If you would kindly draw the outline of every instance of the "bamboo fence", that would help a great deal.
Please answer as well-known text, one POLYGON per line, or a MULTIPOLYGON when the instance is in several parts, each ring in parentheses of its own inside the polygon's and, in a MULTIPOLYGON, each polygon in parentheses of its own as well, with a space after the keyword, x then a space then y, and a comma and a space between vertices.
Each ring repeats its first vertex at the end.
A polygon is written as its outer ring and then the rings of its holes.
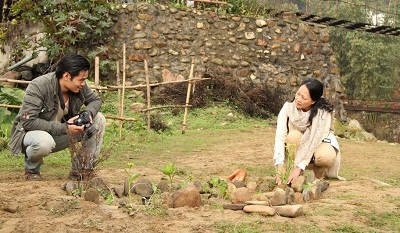
MULTIPOLYGON (((126 86, 126 47, 124 43, 123 45, 122 77, 122 84, 119 76, 120 72, 119 61, 116 61, 116 86, 100 86, 99 75, 99 58, 95 57, 95 78, 94 85, 89 85, 89 87, 97 92, 102 91, 118 91, 118 115, 114 116, 104 115, 108 119, 112 119, 119 120, 119 136, 122 140, 122 130, 124 121, 136 121, 140 120, 136 118, 124 117, 125 94, 125 90, 129 89, 140 90, 146 89, 147 108, 140 111, 142 112, 146 112, 147 116, 147 127, 149 131, 151 127, 150 117, 152 110, 167 108, 185 108, 182 126, 182 134, 185 133, 187 125, 186 122, 187 120, 188 108, 192 106, 189 104, 191 92, 195 82, 206 80, 210 78, 193 78, 194 63, 194 59, 192 59, 189 78, 184 80, 173 81, 157 83, 150 83, 150 77, 148 69, 148 64, 147 60, 144 60, 146 79, 146 84, 135 85, 131 86, 126 86), (185 82, 189 83, 188 84, 186 99, 185 105, 168 105, 151 107, 151 87, 162 85, 179 83, 183 83, 185 82)), ((16 83, 23 84, 29 84, 31 81, 16 80, 12 79, 0 78, 0 82, 16 83)), ((0 107, 9 108, 20 108, 22 106, 5 104, 0 104, 0 107)))

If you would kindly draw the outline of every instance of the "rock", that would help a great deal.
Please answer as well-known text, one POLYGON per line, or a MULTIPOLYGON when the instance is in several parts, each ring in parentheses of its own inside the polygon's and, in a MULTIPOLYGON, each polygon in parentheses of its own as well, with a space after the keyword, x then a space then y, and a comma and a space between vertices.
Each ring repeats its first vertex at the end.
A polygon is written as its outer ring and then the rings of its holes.
POLYGON ((364 139, 364 141, 369 142, 376 142, 377 140, 377 138, 372 134, 368 132, 364 131, 362 131, 361 134, 364 139))
POLYGON ((232 182, 235 186, 237 188, 241 188, 246 186, 244 182, 240 181, 235 179, 235 180, 232 181, 232 182))
POLYGON ((289 217, 294 218, 303 215, 303 206, 301 205, 286 205, 282 206, 276 206, 274 207, 276 211, 277 215, 279 215, 285 217, 289 217))
POLYGON ((173 208, 174 206, 174 204, 172 196, 169 192, 165 192, 160 195, 160 199, 162 200, 163 205, 167 207, 168 208, 173 208))
POLYGON ((287 187, 285 191, 285 200, 286 204, 293 204, 295 201, 295 195, 294 197, 295 192, 292 188, 288 187, 287 187))
MULTIPOLYGON (((21 73, 17 71, 10 71, 6 72, 3 76, 0 77, 4 79, 16 80, 20 80, 21 78, 21 73)), ((3 82, 2 84, 6 87, 14 87, 15 85, 15 83, 9 82, 3 82)))
POLYGON ((273 206, 285 205, 286 203, 286 192, 284 190, 280 189, 274 192, 274 196, 270 199, 270 204, 273 206))
POLYGON ((269 201, 268 197, 264 196, 266 195, 260 194, 256 194, 252 196, 251 201, 265 201, 269 203, 269 201))
POLYGON ((303 176, 299 176, 295 178, 291 183, 291 188, 296 192, 302 192, 303 190, 303 186, 305 183, 305 177, 303 176))
POLYGON ((233 204, 243 204, 247 201, 250 201, 252 196, 255 193, 244 187, 242 187, 234 190, 230 195, 230 200, 231 200, 233 204))
POLYGON ((124 197, 118 200, 119 207, 120 206, 122 206, 123 207, 127 205, 127 203, 128 203, 126 198, 124 197))
POLYGON ((131 188, 131 192, 132 192, 139 195, 143 197, 149 197, 153 194, 153 190, 151 182, 149 180, 145 179, 141 178, 143 179, 139 179, 131 188))
POLYGON ((230 182, 226 185, 228 186, 227 190, 228 188, 228 193, 231 193, 236 189, 238 188, 232 183, 230 182))
POLYGON ((262 194, 267 197, 269 199, 270 199, 275 195, 275 191, 270 191, 272 192, 266 192, 262 194))
POLYGON ((92 203, 98 204, 100 203, 99 199, 100 195, 94 188, 90 188, 85 192, 84 199, 87 201, 94 202, 92 203))
POLYGON ((296 192, 294 196, 294 203, 299 204, 304 203, 303 194, 299 192, 296 192))
POLYGON ((271 183, 267 181, 263 181, 260 185, 258 189, 262 192, 266 192, 271 190, 271 183))
POLYGON ((305 184, 309 183, 313 183, 315 179, 315 175, 314 172, 309 172, 306 177, 305 182, 305 184))
POLYGON ((114 186, 114 191, 118 198, 119 196, 119 198, 123 197, 124 193, 124 187, 121 185, 118 185, 114 186))
POLYGON ((102 178, 98 177, 94 177, 94 178, 89 180, 87 183, 86 189, 92 188, 96 190, 100 189, 108 193, 110 193, 110 189, 108 185, 102 178))
POLYGON ((166 192, 170 190, 169 183, 167 180, 160 180, 158 184, 157 185, 157 189, 158 189, 163 192, 166 192))
POLYGON ((254 191, 255 191, 257 187, 257 183, 253 181, 252 182, 248 182, 246 186, 249 190, 254 191))
POLYGON ((275 215, 276 211, 275 209, 269 206, 255 205, 248 205, 243 208, 243 210, 244 212, 249 213, 256 213, 265 214, 269 216, 271 216, 275 215))
POLYGON ((243 208, 247 205, 245 204, 224 204, 223 207, 224 209, 235 210, 243 210, 243 208))
POLYGON ((304 189, 302 193, 303 195, 303 199, 306 203, 307 202, 314 200, 314 196, 312 192, 310 192, 312 191, 308 189, 304 189))
POLYGON ((184 188, 179 190, 173 194, 172 193, 173 205, 174 208, 187 206, 192 207, 199 207, 201 204, 201 198, 199 190, 195 185, 188 185, 188 186, 184 188))
POLYGON ((146 105, 143 103, 132 103, 129 107, 131 111, 135 112, 133 113, 138 113, 142 111, 144 108, 145 110, 146 105))
POLYGON ((33 78, 33 74, 32 71, 24 70, 25 71, 21 71, 21 79, 27 81, 32 81, 34 77, 33 78))
MULTIPOLYGON (((316 184, 311 188, 311 192, 313 195, 314 199, 319 199, 321 194, 321 186, 316 184)), ((322 183, 323 182, 319 183, 322 184, 322 183)))
POLYGON ((250 205, 268 205, 270 204, 266 201, 248 201, 246 202, 245 203, 245 204, 250 205))
POLYGON ((66 191, 67 195, 72 196, 74 194, 74 190, 78 189, 77 188, 77 186, 74 182, 70 181, 71 182, 68 182, 64 185, 63 190, 66 191))
MULTIPOLYGON (((10 213, 16 213, 20 211, 21 210, 18 204, 16 203, 12 203, 8 204, 2 207, 3 210, 10 213)), ((5 203, 1 204, 4 205, 4 204, 5 203)))
POLYGON ((199 181, 195 181, 193 184, 200 190, 204 189, 203 188, 203 186, 201 182, 199 181))
POLYGON ((323 181, 321 187, 321 192, 323 192, 327 190, 330 184, 329 181, 323 181))

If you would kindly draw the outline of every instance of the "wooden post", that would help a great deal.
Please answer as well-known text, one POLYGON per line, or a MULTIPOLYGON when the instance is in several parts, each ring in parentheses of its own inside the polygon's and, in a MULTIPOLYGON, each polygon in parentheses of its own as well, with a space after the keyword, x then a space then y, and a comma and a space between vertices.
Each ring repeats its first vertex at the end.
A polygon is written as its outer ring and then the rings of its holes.
MULTIPOLYGON (((123 47, 123 65, 122 70, 123 68, 122 87, 121 103, 120 108, 120 117, 123 118, 124 112, 124 101, 125 89, 126 71, 126 45, 124 42, 123 47)), ((123 122, 121 120, 120 125, 120 140, 122 137, 122 124, 123 122)))
POLYGON ((185 105, 184 116, 182 126, 182 134, 184 134, 186 129, 186 124, 188 109, 190 97, 191 88, 192 84, 193 73, 194 65, 194 58, 192 58, 191 67, 189 77, 187 92, 186 100, 185 105))
MULTIPOLYGON (((119 60, 117 60, 116 63, 116 75, 117 81, 116 81, 118 86, 122 85, 121 84, 120 75, 120 67, 119 60)), ((117 93, 118 99, 118 117, 122 118, 121 111, 121 89, 118 89, 117 93)), ((122 130, 122 126, 123 122, 121 119, 119 122, 120 135, 119 136, 120 140, 122 139, 122 135, 121 134, 122 130)))
POLYGON ((151 101, 150 90, 150 84, 148 71, 148 67, 147 60, 144 60, 145 67, 146 81, 147 100, 147 127, 149 131, 151 129, 150 114, 151 101))
MULTIPOLYGON (((99 58, 97 55, 95 58, 95 80, 94 84, 97 88, 99 85, 99 58)), ((97 89, 95 90, 97 94, 99 94, 99 90, 97 89)))

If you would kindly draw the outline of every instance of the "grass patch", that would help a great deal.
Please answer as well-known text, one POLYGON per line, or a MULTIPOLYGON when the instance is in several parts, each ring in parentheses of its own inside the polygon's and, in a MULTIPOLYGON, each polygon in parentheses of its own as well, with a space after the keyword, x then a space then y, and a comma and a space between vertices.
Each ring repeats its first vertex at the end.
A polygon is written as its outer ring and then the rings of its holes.
MULTIPOLYGON (((106 133, 104 138, 103 151, 107 148, 113 145, 110 157, 107 161, 102 162, 98 167, 125 167, 128 162, 132 162, 137 165, 157 168, 161 165, 161 161, 165 161, 174 162, 175 159, 189 153, 207 150, 214 146, 218 146, 219 140, 226 140, 219 137, 210 137, 210 135, 217 134, 221 131, 230 130, 233 134, 244 131, 249 131, 256 126, 266 125, 268 121, 256 118, 248 118, 228 107, 219 105, 203 109, 190 109, 188 113, 187 121, 189 133, 183 135, 181 129, 182 125, 183 113, 175 114, 168 110, 161 112, 163 120, 171 129, 163 132, 148 131, 146 127, 146 123, 142 117, 126 109, 126 117, 131 117, 139 119, 137 122, 124 122, 122 129, 122 140, 119 139, 119 121, 107 119, 106 133), (154 162, 154 158, 157 158, 158 162, 154 162)), ((44 159, 44 165, 46 168, 46 172, 57 176, 63 174, 70 169, 71 163, 71 157, 68 150, 64 150, 56 153, 51 154, 44 159)), ((0 172, 19 172, 23 171, 24 163, 24 155, 16 157, 11 154, 7 148, 0 151, 0 172)), ((113 100, 113 95, 106 94, 107 100, 101 111, 106 115, 116 115, 115 106, 110 104, 113 100)), ((263 173, 263 169, 259 168, 254 168, 259 174, 263 173)), ((135 100, 127 98, 127 106, 135 100)), ((230 135, 229 132, 225 135, 221 133, 222 137, 230 135)))

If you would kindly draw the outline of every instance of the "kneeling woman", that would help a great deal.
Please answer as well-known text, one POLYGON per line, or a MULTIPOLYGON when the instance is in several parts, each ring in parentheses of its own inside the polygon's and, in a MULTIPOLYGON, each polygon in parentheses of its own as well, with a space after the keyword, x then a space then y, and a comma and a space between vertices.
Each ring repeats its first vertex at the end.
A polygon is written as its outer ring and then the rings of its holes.
POLYGON ((338 143, 333 133, 333 106, 329 104, 323 96, 323 84, 315 78, 310 78, 303 81, 300 87, 296 93, 293 101, 285 103, 278 116, 274 152, 274 161, 277 173, 276 180, 277 185, 282 183, 280 174, 286 172, 284 164, 288 156, 285 152, 285 147, 290 148, 290 144, 294 146, 293 156, 294 162, 294 166, 288 177, 287 184, 291 183, 295 178, 302 174, 303 170, 312 168, 316 178, 322 180, 324 176, 334 178, 339 178, 338 174, 341 157, 338 143))

